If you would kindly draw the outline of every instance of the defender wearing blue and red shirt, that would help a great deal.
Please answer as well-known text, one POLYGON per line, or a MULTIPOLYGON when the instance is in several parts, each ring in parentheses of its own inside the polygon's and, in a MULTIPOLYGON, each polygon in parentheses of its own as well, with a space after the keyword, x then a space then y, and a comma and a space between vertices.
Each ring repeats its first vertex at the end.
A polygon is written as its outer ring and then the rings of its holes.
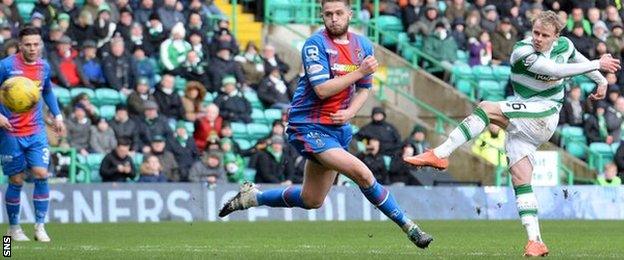
MULTIPOLYGON (((348 32, 348 25, 352 15, 348 0, 321 0, 322 12, 325 29, 311 36, 305 43, 302 49, 302 59, 306 75, 301 77, 291 105, 287 131, 289 142, 303 155, 307 158, 302 187, 292 186, 260 192, 251 182, 243 184, 239 193, 224 205, 218 216, 223 217, 235 211, 257 206, 284 207, 295 207, 310 209, 321 207, 339 172, 353 180, 360 188, 366 198, 405 232, 410 240, 419 248, 426 248, 433 239, 408 218, 389 191, 377 182, 370 169, 361 161, 347 151, 352 135, 349 121, 360 109, 366 100, 372 83, 372 75, 376 70, 378 65, 373 52, 373 45, 364 37, 348 32)), ((292 184, 285 181, 284 185, 292 184)))
POLYGON ((24 27, 19 34, 19 52, 0 61, 0 84, 11 77, 22 76, 31 79, 40 89, 42 93, 42 99, 29 111, 22 113, 14 113, 0 103, 0 157, 3 173, 9 177, 9 184, 5 193, 5 203, 10 226, 6 234, 17 241, 25 241, 29 240, 19 225, 20 196, 25 170, 29 168, 35 177, 34 184, 33 200, 36 221, 35 230, 35 239, 44 242, 51 241, 43 226, 48 209, 49 199, 48 174, 49 154, 48 141, 46 136, 43 109, 43 103, 45 102, 55 117, 54 124, 55 130, 59 133, 64 132, 63 120, 55 97, 52 90, 51 79, 51 71, 48 63, 41 59, 42 40, 39 29, 32 27, 24 27))

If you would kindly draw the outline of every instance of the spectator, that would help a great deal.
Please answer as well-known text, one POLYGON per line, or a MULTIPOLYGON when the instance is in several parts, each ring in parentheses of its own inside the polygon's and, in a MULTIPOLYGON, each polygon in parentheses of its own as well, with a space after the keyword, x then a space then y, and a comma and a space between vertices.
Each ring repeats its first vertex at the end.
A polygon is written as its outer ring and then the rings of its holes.
POLYGON ((212 45, 211 53, 211 57, 214 57, 219 50, 219 45, 223 44, 228 47, 232 56, 233 57, 237 55, 239 51, 239 47, 236 40, 229 30, 230 26, 228 18, 222 15, 218 23, 218 27, 213 36, 210 42, 212 45))
POLYGON ((608 27, 608 28, 612 30, 615 24, 616 25, 620 25, 620 27, 622 23, 622 19, 619 13, 618 14, 618 10, 614 5, 610 5, 605 8, 605 17, 604 21, 608 27))
POLYGON ((611 107, 615 105, 616 101, 620 96, 620 90, 619 86, 615 84, 616 82, 616 78, 614 74, 610 73, 607 76, 608 85, 607 90, 607 97, 606 101, 607 101, 609 106, 611 107))
MULTIPOLYGON (((44 37, 44 46, 43 57, 50 59, 50 56, 57 52, 57 45, 60 41, 63 36, 65 36, 63 32, 57 23, 50 25, 48 35, 44 37)), ((5 35, 10 38, 13 38, 11 32, 7 33, 8 30, 2 29, 0 32, 3 36, 5 35)), ((72 42, 70 38, 70 44, 72 42)))
POLYGON ((143 25, 147 24, 149 21, 150 16, 154 10, 154 1, 152 0, 140 0, 140 4, 139 8, 136 9, 133 16, 135 20, 138 24, 143 25))
POLYGON ((1 56, 0 58, 4 58, 14 54, 18 52, 18 41, 14 39, 10 39, 6 41, 5 41, 3 45, 2 46, 2 53, 0 54, 1 56))
POLYGON ((147 39, 149 42, 150 46, 156 47, 157 46, 161 46, 161 44, 167 37, 168 31, 165 31, 159 17, 157 13, 153 12, 149 17, 149 22, 146 29, 147 35, 147 39))
POLYGON ((583 127, 584 123, 584 116, 587 111, 585 102, 581 100, 581 90, 579 85, 572 85, 563 105, 563 107, 560 113, 559 125, 565 125, 579 127, 583 127))
POLYGON ((206 149, 206 145, 208 138, 212 133, 216 134, 220 134, 223 121, 222 117, 219 116, 219 109, 217 105, 213 104, 209 104, 206 108, 206 113, 204 116, 200 116, 195 123, 195 131, 193 134, 193 138, 197 146, 200 151, 204 151, 206 149))
POLYGON ((598 176, 596 181, 598 185, 603 186, 613 186, 617 187, 623 184, 622 183, 621 178, 617 176, 618 170, 615 164, 613 163, 609 163, 605 165, 604 173, 598 176))
POLYGON ((156 135, 151 138, 150 150, 149 154, 154 155, 158 158, 162 165, 161 173, 166 176, 167 180, 171 182, 178 182, 181 178, 178 164, 174 156, 170 151, 166 150, 167 142, 167 138, 161 135, 156 135))
POLYGON ((357 140, 369 139, 373 138, 378 140, 381 144, 379 150, 381 155, 393 155, 397 149, 401 146, 401 137, 395 126, 390 123, 386 122, 386 115, 385 110, 381 107, 376 107, 372 109, 371 119, 370 123, 362 127, 356 135, 357 140))
MULTIPOLYGON (((8 11, 5 11, 7 16, 8 16, 9 23, 19 26, 25 24, 23 19, 19 12, 17 2, 13 0, 3 0, 1 4, 8 11)), ((63 0, 66 1, 72 1, 70 0, 63 0)))
POLYGON ((148 79, 144 78, 140 78, 136 86, 136 90, 129 95, 127 101, 128 107, 128 111, 132 117, 138 117, 143 115, 145 110, 145 102, 150 101, 156 102, 156 100, 149 90, 150 88, 148 79))
POLYGON ((485 65, 490 65, 492 58, 492 45, 490 41, 490 37, 488 31, 482 31, 479 37, 479 41, 474 41, 470 44, 469 63, 470 66, 485 65))
POLYGON ((572 32, 577 26, 583 29, 585 35, 591 35, 592 30, 592 26, 590 22, 586 19, 584 18, 583 11, 581 8, 576 7, 572 9, 571 14, 568 19, 566 23, 566 27, 569 32, 572 32))
POLYGON ((163 116, 170 120, 175 120, 183 118, 185 113, 181 98, 175 91, 175 77, 170 74, 164 74, 159 85, 153 95, 159 108, 159 110, 163 116))
POLYGON ((65 111, 65 114, 70 114, 74 111, 71 110, 77 105, 80 104, 86 114, 86 116, 91 122, 95 122, 98 121, 99 116, 98 114, 97 107, 91 103, 90 98, 86 93, 80 93, 70 101, 70 106, 66 107, 65 111))
POLYGON ((65 124, 67 127, 67 140, 69 141, 69 145, 77 150, 81 155, 85 156, 89 153, 88 151, 90 135, 90 128, 91 122, 86 115, 84 106, 81 104, 76 104, 74 107, 72 116, 65 120, 65 124))
POLYGON ((176 6, 177 0, 164 0, 164 5, 158 8, 156 12, 158 15, 165 31, 170 31, 178 23, 185 24, 185 19, 183 14, 177 10, 176 11, 176 6))
POLYGON ((93 152, 106 154, 112 151, 117 145, 117 141, 114 130, 110 128, 108 123, 103 117, 98 121, 96 126, 91 125, 90 130, 90 140, 89 142, 90 146, 90 150, 93 152))
POLYGON ((150 88, 155 86, 157 81, 157 69, 158 65, 157 65, 155 60, 147 57, 145 51, 144 46, 140 45, 135 45, 133 53, 133 61, 137 71, 136 76, 138 78, 143 78, 147 81, 150 88))
MULTIPOLYGON (((95 35, 95 28, 93 25, 94 19, 90 12, 83 10, 78 17, 77 22, 71 23, 69 30, 66 33, 70 38, 76 42, 80 43, 84 43, 86 40, 90 40, 97 41, 97 37, 95 35)), ((95 1, 101 1, 97 0, 95 1)))
POLYGON ((231 122, 235 122, 252 123, 251 114, 252 110, 251 105, 248 100, 247 101, 236 87, 236 79, 233 77, 226 77, 222 79, 223 86, 221 90, 223 93, 216 98, 214 102, 218 106, 220 110, 220 114, 223 119, 231 122))
POLYGON ((224 155, 224 164, 228 181, 232 183, 238 183, 244 181, 244 175, 245 163, 242 157, 238 154, 234 152, 234 142, 229 138, 222 138, 220 141, 220 148, 224 155))
POLYGON ((422 185, 411 173, 415 168, 410 164, 405 162, 402 158, 408 157, 416 155, 414 146, 410 143, 406 143, 401 150, 399 150, 392 160, 390 164, 390 168, 388 172, 389 180, 393 185, 397 184, 410 185, 422 185))
POLYGON ((185 61, 181 66, 181 74, 186 80, 191 81, 196 81, 201 83, 204 87, 204 91, 214 89, 211 85, 210 77, 207 62, 201 60, 197 53, 193 49, 187 53, 187 57, 185 61))
MULTIPOLYGON (((125 42, 130 42, 131 40, 131 33, 133 22, 133 17, 132 12, 130 9, 126 8, 120 8, 119 10, 120 14, 120 18, 116 28, 116 32, 120 34, 124 39, 125 42)), ((128 50, 132 50, 132 48, 128 48, 128 50)))
POLYGON ((607 52, 607 47, 605 42, 599 41, 598 41, 595 48, 595 54, 593 58, 598 59, 602 56, 607 54, 611 55, 608 53, 607 52))
POLYGON ((30 24, 34 27, 41 29, 44 31, 43 28, 45 18, 42 13, 37 12, 33 12, 35 13, 32 13, 30 24))
POLYGON ((413 150, 412 153, 415 155, 421 154, 430 149, 430 145, 426 140, 425 128, 419 125, 415 125, 410 135, 403 143, 407 143, 411 145, 413 150))
POLYGON ((594 105, 594 113, 589 116, 585 121, 585 125, 584 127, 586 136, 587 136, 589 143, 596 142, 604 142, 609 144, 613 142, 613 137, 610 133, 610 130, 614 130, 608 128, 607 122, 605 118, 605 111, 608 106, 607 102, 601 101, 594 105))
POLYGON ((618 175, 620 178, 624 178, 624 139, 621 139, 620 144, 618 148, 615 153, 614 160, 615 164, 617 165, 618 171, 618 175))
POLYGON ((279 136, 285 139, 286 139, 287 136, 285 134, 285 128, 281 121, 282 120, 277 119, 279 120, 274 120, 271 125, 271 132, 263 139, 269 139, 273 137, 274 136, 279 136))
POLYGON ((240 63, 242 68, 243 73, 246 80, 246 84, 251 87, 255 89, 262 80, 265 74, 265 70, 264 61, 262 57, 258 53, 257 47, 253 41, 249 41, 246 47, 244 52, 234 58, 234 60, 240 63))
POLYGON ((162 165, 159 160, 157 156, 153 155, 148 155, 144 160, 140 167, 140 176, 137 182, 147 182, 151 183, 158 182, 167 182, 167 178, 162 172, 162 165))
POLYGON ((513 50, 513 47, 517 41, 516 37, 516 33, 513 29, 511 22, 509 18, 503 18, 500 23, 497 31, 493 34, 491 42, 492 42, 492 63, 499 65, 505 65, 509 66, 510 56, 513 50))
POLYGON ((205 87, 200 83, 196 81, 188 81, 186 85, 185 93, 182 99, 182 103, 184 110, 184 118, 188 121, 193 122, 204 113, 202 105, 204 98, 206 94, 205 87))
POLYGON ((622 57, 621 52, 622 47, 624 47, 624 43, 623 30, 622 24, 616 23, 612 25, 611 33, 608 37, 606 42, 608 53, 612 54, 615 58, 619 58, 618 59, 622 57))
POLYGON ((615 101, 613 106, 608 106, 605 110, 605 118, 608 130, 609 130, 609 136, 612 136, 611 140, 607 140, 607 143, 610 144, 615 142, 619 142, 621 140, 622 130, 622 124, 624 121, 624 97, 620 97, 618 91, 618 96, 615 101))
POLYGON ((594 7, 587 9, 587 19, 593 27, 596 24, 601 20, 601 13, 599 9, 595 7, 594 7))
POLYGON ((82 70, 82 66, 77 59, 78 53, 77 51, 71 48, 71 40, 68 36, 63 36, 56 46, 56 51, 50 55, 50 61, 53 72, 53 77, 58 84, 69 88, 84 85, 87 80, 82 70))
POLYGON ((57 17, 57 24, 62 32, 65 33, 68 31, 71 24, 71 19, 69 15, 65 13, 59 13, 57 17))
POLYGON ((505 131, 495 124, 490 124, 488 127, 488 131, 486 131, 479 135, 479 136, 472 146, 472 152, 477 155, 478 155, 487 161, 495 165, 507 166, 507 158, 505 153, 503 152, 505 148, 505 138, 506 134, 505 131))
POLYGON ((290 178, 294 170, 294 164, 285 153, 284 148, 285 143, 283 138, 279 136, 272 137, 270 146, 263 150, 258 152, 257 157, 257 162, 255 166, 256 172, 255 179, 255 183, 272 183, 284 185, 292 185, 290 178))
POLYGON ((106 81, 103 69, 97 56, 97 50, 96 43, 91 40, 87 40, 83 42, 82 48, 82 55, 78 59, 77 63, 82 65, 82 69, 84 76, 85 83, 84 84, 85 86, 93 88, 98 88, 106 86, 106 81))
POLYGON ((173 139, 167 144, 168 150, 172 152, 178 165, 179 169, 179 173, 180 179, 177 181, 188 181, 189 171, 193 164, 199 159, 200 153, 197 147, 193 138, 189 138, 187 130, 184 123, 180 121, 176 126, 175 138, 173 139))
POLYGON ((195 51, 200 60, 207 60, 209 55, 210 50, 208 48, 209 46, 204 39, 204 37, 202 33, 198 30, 194 29, 189 32, 188 41, 191 47, 191 50, 195 51))
POLYGON ((448 31, 443 23, 438 22, 435 27, 435 31, 431 34, 426 37, 423 44, 423 50, 427 53, 431 55, 434 59, 441 62, 443 66, 452 67, 452 65, 457 59, 457 52, 458 48, 456 43, 453 37, 449 37, 448 31))
POLYGON ((127 106, 119 104, 121 105, 117 105, 115 114, 114 118, 110 122, 110 126, 113 130, 115 134, 117 140, 124 139, 129 140, 132 148, 138 143, 138 124, 134 120, 130 120, 128 113, 127 106))
MULTIPOLYGON (((207 33, 202 33, 202 31, 206 32, 212 30, 208 26, 204 26, 202 18, 202 14, 196 10, 192 10, 192 6, 186 10, 188 13, 187 18, 188 16, 188 21, 186 25, 187 30, 191 31, 198 32, 203 41, 208 42, 207 33)), ((190 2, 195 5, 202 5, 202 3, 198 0, 190 2)), ((204 53, 206 57, 210 55, 210 50, 204 53)))
POLYGON ((424 16, 420 18, 420 20, 416 23, 411 25, 407 28, 407 32, 413 36, 420 35, 427 36, 434 31, 436 24, 440 23, 440 22, 444 24, 445 28, 450 28, 448 20, 444 17, 439 17, 439 11, 435 5, 427 5, 426 10, 424 16))
POLYGON ((372 171, 375 178, 379 183, 384 185, 390 183, 388 173, 383 156, 380 152, 380 140, 373 137, 369 139, 364 152, 361 152, 356 155, 358 159, 359 159, 372 171))
POLYGON ((104 4, 99 7, 98 11, 97 18, 94 24, 95 35, 97 36, 97 44, 98 48, 102 48, 107 49, 108 45, 113 37, 117 27, 117 24, 112 20, 111 15, 111 10, 109 4, 104 4))
POLYGON ((136 74, 136 68, 133 66, 132 57, 124 52, 124 43, 122 38, 116 37, 111 42, 111 54, 104 58, 103 63, 104 73, 109 84, 109 87, 119 91, 126 96, 130 94, 131 90, 130 90, 134 85, 136 74))
MULTIPOLYGON (((163 66, 165 71, 177 75, 181 74, 179 69, 186 59, 188 53, 191 49, 191 45, 187 42, 184 39, 186 32, 182 23, 178 23, 172 28, 171 32, 170 37, 166 40, 160 45, 160 61, 163 66)), ((166 0, 169 1, 174 1, 172 0, 166 0)))
POLYGON ((456 43, 458 49, 464 51, 466 51, 468 46, 467 41, 467 37, 465 31, 465 23, 463 19, 456 19, 453 23, 453 29, 451 33, 451 37, 453 38, 456 43))
POLYGON ((214 59, 211 60, 209 68, 210 79, 213 81, 211 85, 212 89, 208 89, 209 92, 213 93, 217 91, 217 87, 222 85, 223 80, 227 76, 234 76, 237 82, 245 82, 245 79, 241 69, 240 64, 232 59, 230 48, 230 45, 226 43, 219 43, 217 55, 214 59))
POLYGON ((592 38, 595 44, 597 44, 600 42, 606 42, 607 39, 609 35, 609 31, 606 25, 603 21, 599 21, 594 24, 593 23, 592 38))
POLYGON ((408 5, 404 6, 401 11, 401 15, 400 17, 402 18, 403 28, 407 29, 408 28, 412 25, 419 21, 422 16, 424 10, 422 0, 409 0, 408 5))
POLYGON ((293 95, 293 91, 288 86, 281 74, 279 67, 273 66, 267 67, 267 74, 258 86, 257 93, 258 97, 265 107, 275 108, 282 109, 290 107, 290 102, 293 95))
POLYGON ((155 46, 152 46, 141 24, 135 22, 131 25, 128 39, 123 40, 126 44, 125 48, 128 50, 133 50, 135 53, 137 48, 139 48, 143 50, 145 56, 149 57, 155 54, 156 50, 155 51, 155 46))
POLYGON ((594 45, 590 38, 585 36, 585 32, 581 23, 575 23, 572 30, 572 34, 567 37, 572 41, 572 42, 577 50, 586 57, 590 58, 595 56, 595 52, 593 48, 594 45))
POLYGON ((103 182, 126 182, 127 179, 135 179, 135 173, 134 164, 132 159, 129 155, 130 147, 130 140, 122 138, 117 141, 117 146, 115 150, 106 155, 102 161, 100 168, 100 175, 103 182))
POLYGON ((219 183, 224 183, 225 173, 224 167, 222 166, 221 159, 221 154, 215 151, 206 154, 201 160, 194 163, 189 173, 189 180, 192 182, 205 182, 211 185, 215 185, 219 183))
POLYGON ((97 17, 100 6, 102 6, 103 5, 105 1, 103 0, 86 0, 86 2, 83 6, 82 8, 82 12, 86 12, 90 14, 92 18, 93 18, 97 17))
POLYGON ((158 106, 155 102, 151 101, 146 101, 144 107, 145 107, 144 116, 138 123, 139 128, 138 130, 139 134, 138 141, 136 145, 136 151, 141 151, 144 153, 148 153, 152 150, 149 145, 152 141, 152 137, 157 136, 162 136, 166 139, 173 138, 173 134, 171 129, 166 119, 158 115, 158 106))
POLYGON ((493 5, 486 5, 484 9, 484 19, 481 19, 481 27, 486 31, 489 33, 493 33, 496 31, 496 27, 498 23, 498 14, 495 6, 493 5))
POLYGON ((278 67, 282 75, 286 75, 290 69, 289 65, 282 61, 277 55, 274 46, 270 44, 266 44, 263 49, 263 52, 262 57, 264 60, 264 68, 266 73, 270 67, 278 67))
POLYGON ((38 0, 35 4, 34 8, 32 9, 31 14, 37 13, 42 14, 44 18, 45 24, 51 24, 53 21, 58 11, 54 5, 52 5, 50 0, 38 0))
POLYGON ((481 17, 479 12, 475 10, 474 10, 470 12, 469 13, 466 19, 466 25, 464 30, 467 38, 471 42, 471 38, 478 39, 479 36, 483 30, 482 29, 480 25, 481 17))
POLYGON ((448 5, 445 11, 445 16, 449 21, 453 21, 457 19, 461 19, 463 20, 466 16, 468 11, 467 8, 469 5, 463 0, 452 0, 450 5, 448 5))
POLYGON ((523 38, 524 38, 524 34, 530 34, 531 30, 531 22, 525 17, 523 12, 520 12, 519 7, 515 6, 510 9, 511 20, 512 26, 516 29, 518 33, 518 37, 523 38))

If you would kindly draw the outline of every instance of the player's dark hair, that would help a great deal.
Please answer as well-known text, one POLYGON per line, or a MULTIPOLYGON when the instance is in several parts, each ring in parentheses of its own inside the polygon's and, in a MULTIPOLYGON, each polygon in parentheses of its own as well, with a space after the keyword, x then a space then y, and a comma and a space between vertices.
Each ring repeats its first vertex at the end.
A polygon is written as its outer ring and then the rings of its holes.
POLYGON ((31 35, 41 35, 41 33, 40 29, 31 25, 27 25, 20 29, 18 36, 21 41, 23 37, 31 35))
POLYGON ((121 137, 122 138, 118 138, 117 143, 118 146, 129 146, 133 143, 132 142, 129 138, 121 137))
POLYGON ((325 3, 332 2, 341 2, 345 4, 345 6, 349 7, 350 5, 350 0, 321 0, 321 7, 324 6, 325 3))

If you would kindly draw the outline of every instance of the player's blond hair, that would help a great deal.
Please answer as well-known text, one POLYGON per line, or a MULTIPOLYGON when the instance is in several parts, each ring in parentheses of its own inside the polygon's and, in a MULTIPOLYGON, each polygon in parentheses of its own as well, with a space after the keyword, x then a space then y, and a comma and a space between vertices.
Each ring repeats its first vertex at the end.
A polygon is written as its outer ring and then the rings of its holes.
POLYGON ((543 11, 533 18, 532 22, 533 26, 537 21, 539 21, 543 24, 548 25, 550 25, 554 27, 557 34, 561 32, 565 26, 565 24, 560 19, 558 15, 554 12, 550 10, 546 11, 543 11))

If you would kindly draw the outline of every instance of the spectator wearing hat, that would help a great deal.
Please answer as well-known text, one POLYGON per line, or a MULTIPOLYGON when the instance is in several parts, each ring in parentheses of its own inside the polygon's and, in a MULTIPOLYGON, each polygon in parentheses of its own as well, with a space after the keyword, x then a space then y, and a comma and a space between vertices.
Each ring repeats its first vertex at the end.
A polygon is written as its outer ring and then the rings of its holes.
POLYGON ((457 18, 459 19, 454 20, 452 26, 452 30, 450 34, 450 35, 455 41, 458 49, 463 51, 467 50, 468 44, 467 39, 468 41, 465 31, 465 23, 463 19, 457 18))
POLYGON ((161 20, 165 31, 170 31, 178 23, 185 24, 185 19, 184 15, 180 12, 176 10, 176 6, 177 0, 164 0, 164 5, 157 9, 157 13, 161 20))
POLYGON ((222 93, 216 98, 214 102, 219 108, 221 117, 225 120, 232 122, 236 122, 251 123, 251 114, 252 110, 249 101, 245 99, 240 91, 236 88, 236 79, 230 75, 222 79, 222 93))
POLYGON ((135 120, 131 120, 128 113, 128 109, 125 104, 120 104, 116 106, 116 111, 113 119, 109 122, 110 128, 112 128, 115 134, 117 140, 124 138, 131 142, 132 151, 136 150, 134 148, 138 142, 139 134, 139 128, 138 124, 135 120))
POLYGON ((58 84, 70 88, 80 86, 87 86, 88 81, 84 74, 82 69, 83 67, 78 58, 77 60, 78 55, 77 51, 71 48, 71 39, 67 36, 62 36, 56 45, 56 51, 49 55, 52 71, 53 80, 58 84))
POLYGON ((95 35, 95 27, 93 26, 94 18, 90 12, 83 10, 75 21, 75 22, 71 23, 69 30, 66 33, 69 37, 78 43, 83 43, 87 40, 97 41, 97 37, 95 35))
POLYGON ((110 54, 103 59, 103 67, 105 76, 108 82, 109 87, 117 90, 127 96, 131 91, 135 83, 136 71, 136 67, 135 67, 131 56, 125 52, 125 48, 123 38, 119 37, 116 37, 112 39, 110 46, 111 51, 110 54))
POLYGON ((155 100, 158 105, 162 115, 166 117, 168 120, 173 121, 184 118, 185 112, 181 98, 175 91, 175 77, 170 74, 164 74, 159 85, 154 92, 153 97, 154 95, 155 100))
POLYGON ((590 38, 586 34, 582 23, 578 22, 573 25, 572 29, 571 34, 566 36, 571 40, 575 47, 577 51, 579 51, 582 55, 591 59, 595 56, 594 44, 590 38))
POLYGON ((263 49, 262 57, 264 60, 264 64, 265 72, 268 73, 268 71, 269 67, 273 66, 274 67, 278 67, 280 72, 282 75, 286 75, 290 69, 288 64, 287 64, 280 59, 276 53, 275 47, 274 46, 270 44, 266 44, 263 49))
POLYGON ((162 171, 163 167, 158 157, 154 155, 148 155, 144 160, 140 167, 140 176, 137 182, 146 183, 163 182, 167 182, 167 178, 162 171))
POLYGON ((209 55, 209 50, 210 52, 208 45, 205 40, 203 36, 202 32, 196 29, 192 29, 189 33, 188 38, 188 42, 190 45, 192 50, 196 52, 201 60, 207 60, 209 55))
POLYGON ((74 0, 62 0, 60 1, 61 3, 59 7, 58 6, 58 11, 62 13, 68 14, 70 18, 69 20, 72 21, 77 21, 80 15, 80 8, 76 6, 76 1, 74 0))
POLYGON ((246 80, 246 84, 252 88, 256 89, 258 85, 262 80, 265 75, 265 70, 264 59, 259 55, 257 47, 253 41, 249 41, 246 46, 244 52, 234 58, 234 60, 240 63, 244 75, 246 80))
POLYGON ((423 185, 412 175, 412 171, 416 171, 416 168, 408 163, 401 159, 403 158, 410 157, 416 155, 415 148, 411 143, 405 143, 401 150, 397 151, 397 155, 392 158, 388 172, 389 180, 392 185, 423 185))
POLYGON ((140 0, 140 4, 138 8, 134 11, 133 15, 135 22, 140 23, 138 24, 144 25, 148 24, 150 19, 150 15, 154 12, 154 0, 140 0))
POLYGON ((492 63, 499 65, 509 65, 510 56, 512 52, 514 46, 517 41, 516 36, 517 34, 514 29, 509 18, 506 17, 501 20, 497 30, 492 36, 492 63))
POLYGON ((68 31, 71 24, 71 20, 70 15, 69 15, 65 13, 59 13, 56 20, 61 31, 64 33, 68 31))
POLYGON ((136 176, 133 160, 130 156, 130 149, 131 141, 121 137, 117 142, 117 146, 115 150, 106 155, 102 161, 100 168, 100 175, 103 182, 125 182, 129 179, 134 179, 136 176))
POLYGON ((156 100, 150 92, 149 80, 146 78, 139 78, 136 85, 135 91, 131 93, 128 97, 127 101, 128 107, 128 111, 131 117, 139 117, 143 115, 145 110, 145 105, 147 101, 157 102, 156 100))
POLYGON ((136 151, 141 151, 144 153, 148 153, 151 151, 150 144, 154 136, 162 136, 167 139, 173 138, 173 132, 170 127, 166 119, 158 114, 158 105, 153 101, 146 101, 144 107, 145 107, 144 116, 138 122, 138 141, 136 145, 136 151))
POLYGON ((189 180, 192 182, 203 182, 212 185, 218 184, 225 183, 225 170, 222 163, 222 156, 219 152, 215 151, 211 151, 203 156, 200 161, 195 162, 191 168, 189 175, 189 180))
POLYGON ((357 140, 361 140, 374 138, 380 141, 381 145, 380 149, 380 153, 384 155, 392 155, 401 145, 401 137, 395 126, 387 122, 385 110, 381 107, 374 107, 372 110, 370 123, 363 126, 355 136, 357 140))
POLYGON ((87 116, 85 107, 82 104, 78 103, 73 106, 73 112, 71 116, 65 119, 65 123, 67 131, 67 139, 71 147, 76 149, 80 154, 85 156, 90 152, 88 152, 90 136, 90 130, 91 122, 87 116))
POLYGON ((51 4, 51 0, 38 0, 35 4, 34 8, 32 9, 31 14, 34 18, 34 14, 37 13, 41 14, 43 16, 45 24, 51 24, 56 17, 58 13, 58 11, 55 6, 51 4))
POLYGON ((497 25, 499 21, 498 20, 498 13, 495 5, 488 5, 483 9, 484 13, 483 19, 481 19, 481 27, 489 33, 494 33, 496 30, 497 25))
POLYGON ((157 68, 158 66, 156 60, 148 58, 144 46, 138 45, 134 45, 133 49, 133 54, 132 59, 137 71, 137 77, 147 79, 149 88, 155 87, 157 82, 157 68))
POLYGON ((426 130, 423 126, 419 125, 415 125, 410 134, 410 136, 402 143, 408 143, 413 146, 414 151, 413 152, 414 155, 417 155, 423 153, 431 147, 429 143, 429 142, 426 141, 426 130))
POLYGON ((407 32, 412 35, 420 35, 427 36, 433 32, 437 23, 440 22, 444 24, 445 28, 449 28, 450 26, 448 20, 444 17, 439 15, 439 11, 435 5, 427 5, 424 16, 422 16, 418 22, 414 24, 412 24, 407 28, 407 32))
POLYGON ((469 44, 474 40, 478 39, 478 38, 480 34, 483 30, 480 25, 481 20, 481 16, 479 11, 475 10, 471 10, 468 14, 465 21, 465 26, 464 31, 469 42, 469 44))
POLYGON ((182 23, 177 23, 171 31, 170 37, 166 40, 160 45, 160 62, 163 66, 165 70, 176 75, 180 74, 179 67, 185 62, 187 53, 191 50, 191 44, 184 40, 186 32, 182 23))
POLYGON ((95 34, 97 38, 97 44, 98 48, 107 47, 104 49, 108 49, 108 45, 115 34, 117 28, 117 24, 112 19, 110 6, 105 3, 100 6, 98 10, 97 18, 95 20, 94 26, 95 34))
POLYGON ((450 36, 446 27, 443 22, 438 22, 435 27, 434 31, 424 39, 423 48, 424 51, 432 56, 436 60, 441 62, 445 66, 450 68, 457 59, 457 52, 458 48, 454 38, 450 36))
POLYGON ((224 45, 229 47, 232 57, 236 56, 239 52, 239 48, 238 43, 233 34, 229 31, 230 25, 229 21, 226 16, 222 16, 217 25, 217 29, 216 29, 210 42, 214 48, 211 51, 211 57, 214 57, 220 48, 218 44, 223 43, 227 45, 224 45))
POLYGON ((452 0, 450 5, 448 5, 445 11, 445 16, 449 21, 453 21, 457 19, 464 19, 468 13, 468 9, 469 5, 467 4, 465 0, 452 0))
MULTIPOLYGON (((367 140, 365 150, 355 155, 359 159, 372 171, 375 178, 379 183, 384 185, 390 183, 388 172, 388 170, 385 165, 385 162, 383 156, 380 151, 381 141, 374 137, 372 137, 367 140)), ((392 149, 391 154, 397 153, 396 151, 392 149)))
POLYGON ((105 0, 86 0, 83 6, 82 7, 81 16, 83 11, 84 12, 88 12, 93 20, 96 20, 101 5, 107 4, 108 5, 105 0))
POLYGON ((204 86, 205 90, 213 89, 212 85, 211 87, 212 81, 211 83, 208 67, 208 63, 202 60, 199 54, 196 51, 192 50, 187 53, 187 57, 185 61, 181 67, 181 76, 189 81, 195 81, 199 82, 204 86))
POLYGON ((616 58, 620 58, 621 56, 621 50, 624 45, 623 27, 621 23, 614 23, 611 28, 611 32, 609 36, 607 37, 606 44, 608 53, 610 53, 616 58))
POLYGON ((205 115, 200 115, 195 122, 194 125, 195 130, 193 134, 193 138, 197 146, 200 151, 204 151, 206 148, 206 144, 209 137, 212 133, 220 134, 223 122, 222 118, 219 114, 219 107, 214 104, 210 104, 205 107, 206 112, 205 115))
POLYGON ((563 125, 579 127, 583 127, 584 123, 584 116, 587 111, 586 102, 580 99, 582 94, 580 86, 576 84, 573 84, 567 95, 560 113, 559 125, 563 125))
POLYGON ((117 141, 114 130, 110 127, 108 123, 104 118, 100 118, 97 122, 97 124, 90 127, 90 139, 89 143, 90 151, 97 153, 102 153, 106 154, 112 151, 117 145, 117 141))
POLYGON ((618 84, 616 75, 613 73, 607 73, 606 72, 605 77, 607 80, 607 98, 606 100, 610 106, 613 106, 618 98, 621 96, 621 89, 619 85, 618 84))
POLYGON ((290 107, 291 99, 294 93, 292 88, 289 88, 289 86, 283 77, 278 66, 269 66, 266 71, 267 74, 258 86, 257 93, 258 97, 265 107, 275 108, 278 109, 282 109, 290 107))
POLYGON ((205 112, 202 106, 206 92, 205 88, 200 82, 194 81, 188 81, 185 90, 184 95, 182 98, 182 103, 184 110, 184 119, 187 121, 193 122, 205 112))
POLYGON ((293 183, 290 179, 294 172, 294 162, 287 156, 284 148, 285 144, 283 137, 277 136, 273 136, 270 140, 270 144, 265 150, 258 151, 257 155, 256 166, 255 164, 256 173, 254 183, 270 183, 286 185, 290 185, 293 183))
MULTIPOLYGON (((133 16, 132 11, 128 8, 120 8, 119 11, 119 21, 117 24, 116 29, 116 33, 118 33, 123 37, 125 41, 130 41, 130 38, 132 26, 134 22, 133 20, 133 16)), ((133 49, 128 49, 131 50, 133 49)))
POLYGON ((155 47, 160 46, 163 41, 168 38, 168 31, 165 31, 162 23, 157 13, 155 12, 149 15, 149 21, 145 29, 147 37, 147 39, 150 43, 150 45, 155 47))
POLYGON ((168 181, 173 182, 179 182, 181 177, 178 164, 172 152, 168 151, 167 142, 168 139, 161 135, 154 135, 151 139, 149 155, 154 155, 158 158, 162 165, 161 173, 165 175, 168 181))
POLYGON ((403 28, 408 28, 411 26, 410 25, 414 24, 419 21, 425 11, 425 9, 423 5, 423 0, 409 0, 408 4, 401 9, 401 18, 403 26, 403 28))
POLYGON ((209 66, 209 70, 210 78, 212 82, 211 87, 214 89, 208 89, 209 92, 213 93, 218 91, 218 87, 222 86, 224 77, 228 75, 235 77, 236 82, 241 83, 245 82, 245 78, 242 71, 240 64, 232 59, 231 48, 229 43, 222 42, 218 44, 218 51, 215 58, 211 59, 209 66))
POLYGON ((167 144, 168 150, 172 152, 178 164, 179 169, 179 173, 180 179, 176 181, 188 181, 188 177, 190 169, 195 162, 199 160, 200 152, 197 147, 194 139, 190 137, 184 122, 182 121, 178 121, 173 139, 170 139, 167 144))
POLYGON ((38 28, 43 29, 44 21, 45 23, 45 18, 43 14, 39 12, 33 12, 30 19, 30 24, 34 27, 38 28))

